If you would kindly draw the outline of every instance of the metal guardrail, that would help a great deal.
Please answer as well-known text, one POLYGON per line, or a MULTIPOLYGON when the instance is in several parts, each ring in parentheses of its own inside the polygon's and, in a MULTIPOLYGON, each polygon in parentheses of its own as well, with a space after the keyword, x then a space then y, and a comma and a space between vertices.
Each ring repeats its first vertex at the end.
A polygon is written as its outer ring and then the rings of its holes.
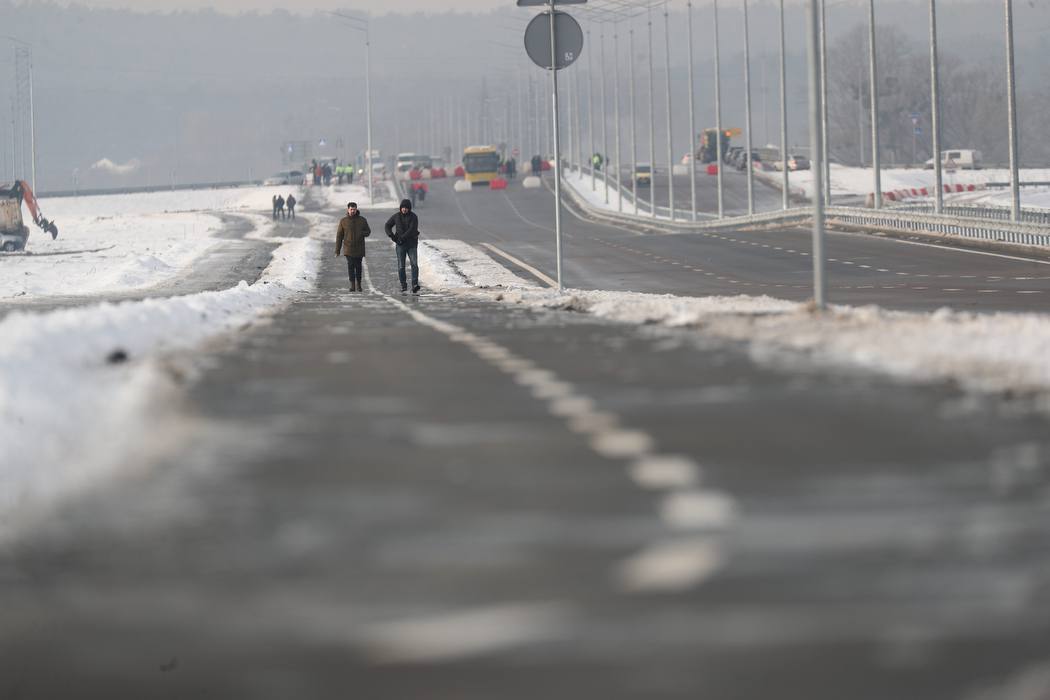
MULTIPOLYGON (((906 211, 900 208, 876 210, 831 206, 825 212, 828 222, 898 233, 920 233, 952 236, 968 239, 1050 248, 1050 224, 1039 222, 1014 222, 988 219, 952 213, 938 215, 930 213, 906 211)), ((610 223, 628 223, 651 230, 684 232, 743 229, 760 226, 784 226, 803 225, 812 220, 812 210, 809 206, 695 222, 684 220, 655 219, 649 216, 615 212, 592 204, 576 190, 574 184, 564 188, 575 204, 586 212, 590 217, 610 223)))
MULTIPOLYGON (((992 205, 945 204, 942 208, 942 214, 956 217, 994 220, 1001 221, 1011 221, 1011 209, 1007 207, 992 205)), ((1021 208, 1020 219, 1022 223, 1030 223, 1045 226, 1050 226, 1050 210, 1028 209, 1021 208)), ((904 203, 890 208, 895 211, 901 210, 909 212, 933 214, 934 208, 933 204, 919 203, 904 203)))
POLYGON ((911 232, 954 236, 962 238, 1050 248, 1050 230, 1044 225, 1023 222, 995 221, 949 214, 938 214, 906 212, 899 209, 870 210, 842 207, 828 207, 826 213, 827 221, 897 232, 911 232))

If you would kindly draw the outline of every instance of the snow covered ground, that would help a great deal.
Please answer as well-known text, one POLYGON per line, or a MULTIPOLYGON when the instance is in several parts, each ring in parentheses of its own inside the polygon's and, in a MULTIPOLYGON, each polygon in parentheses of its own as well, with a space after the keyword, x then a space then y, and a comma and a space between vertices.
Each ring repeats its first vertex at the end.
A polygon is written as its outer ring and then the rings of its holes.
POLYGON ((748 343, 754 358, 773 364, 804 356, 817 365, 874 371, 915 382, 952 381, 976 391, 1005 391, 1037 394, 1050 409, 1050 316, 1037 314, 975 314, 944 309, 931 313, 894 312, 876 307, 834 307, 826 314, 812 314, 806 305, 765 296, 702 297, 696 298, 624 292, 569 290, 559 293, 519 278, 478 249, 461 241, 434 240, 421 244, 420 255, 424 285, 536 308, 571 310, 625 323, 697 328, 708 334, 748 343))
MULTIPOLYGON (((224 227, 218 213, 235 213, 248 218, 258 231, 269 225, 273 187, 247 187, 42 199, 41 210, 60 227, 60 236, 55 240, 32 226, 26 253, 0 254, 0 298, 67 296, 89 296, 115 291, 121 292, 151 287, 185 273, 192 263, 218 242, 214 235, 224 227)), ((297 188, 290 188, 291 193, 300 194, 297 188)))
MULTIPOLYGON (((270 209, 273 188, 244 188, 58 199, 42 202, 45 214, 58 220, 62 233, 56 242, 38 235, 30 240, 36 255, 6 255, 0 258, 0 290, 6 295, 15 289, 28 295, 90 294, 155 285, 175 274, 192 272, 193 261, 207 252, 221 223, 217 213, 230 211, 248 219, 256 234, 280 244, 259 280, 219 291, 115 304, 103 303, 44 313, 12 312, 0 321, 0 379, 0 539, 14 527, 19 514, 33 513, 36 506, 106 481, 105 476, 118 467, 114 455, 133 456, 142 434, 149 431, 154 447, 178 439, 177 428, 164 420, 165 401, 173 395, 174 379, 163 363, 163 353, 192 348, 278 309, 296 295, 313 287, 322 252, 321 239, 273 237, 270 209)), ((327 243, 330 218, 315 214, 302 217, 304 226, 314 224, 327 243)))
MULTIPOLYGON (((866 196, 874 191, 872 170, 868 168, 850 167, 832 163, 831 168, 832 195, 847 195, 866 196)), ((934 188, 934 174, 933 170, 896 168, 889 168, 881 170, 881 189, 885 192, 901 189, 922 188, 934 188)), ((990 182, 999 183, 1010 182, 1010 172, 1005 169, 983 169, 979 170, 959 170, 954 173, 943 173, 943 185, 982 185, 990 182)), ((948 195, 948 201, 973 203, 1009 205, 1009 189, 987 189, 974 192, 948 195)), ((1050 207, 1050 187, 1022 187, 1021 191, 1022 205, 1034 207, 1050 207)), ((793 191, 800 190, 809 198, 813 192, 813 171, 805 170, 789 173, 789 185, 793 191)), ((1021 182, 1050 182, 1050 169, 1022 169, 1020 173, 1021 182)), ((763 172, 762 177, 779 187, 782 175, 776 172, 763 172)))
MULTIPOLYGON (((313 192, 318 192, 328 206, 345 212, 347 204, 351 201, 355 201, 363 209, 370 208, 367 187, 367 183, 356 182, 352 184, 336 184, 325 187, 314 188, 313 192)), ((398 201, 393 183, 387 180, 377 180, 372 183, 376 207, 395 207, 398 201)))
POLYGON ((101 483, 113 468, 131 468, 133 457, 115 465, 114 455, 132 455, 146 432, 154 439, 147 441, 157 447, 179 439, 177 427, 166 421, 163 411, 174 387, 172 375, 163 368, 162 353, 191 348, 243 325, 282 306, 298 294, 313 287, 321 255, 321 242, 312 238, 285 239, 258 282, 214 292, 117 304, 102 304, 38 314, 15 312, 0 320, 0 355, 7 359, 0 367, 0 540, 14 528, 16 517, 52 500, 101 483))

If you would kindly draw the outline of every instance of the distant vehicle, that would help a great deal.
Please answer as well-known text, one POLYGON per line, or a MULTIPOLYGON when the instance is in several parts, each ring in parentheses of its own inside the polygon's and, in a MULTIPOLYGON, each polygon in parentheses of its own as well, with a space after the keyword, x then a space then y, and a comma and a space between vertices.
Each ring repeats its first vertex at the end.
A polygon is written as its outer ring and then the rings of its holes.
POLYGON ((500 164, 500 156, 496 147, 488 144, 483 146, 469 146, 464 149, 463 162, 465 180, 473 184, 487 184, 499 177, 498 169, 500 164))
POLYGON ((408 173, 413 170, 415 165, 422 156, 411 152, 403 152, 396 155, 395 163, 395 170, 398 177, 403 179, 408 177, 408 173))
POLYGON ((652 175, 652 167, 648 164, 637 164, 634 169, 633 178, 636 183, 641 186, 647 186, 651 185, 652 175))
MULTIPOLYGON (((977 150, 967 149, 941 151, 941 161, 942 167, 947 168, 953 167, 961 169, 971 169, 975 170, 981 168, 981 152, 977 150)), ((931 158, 925 162, 925 169, 934 169, 934 160, 931 158)))
MULTIPOLYGON (((717 162, 718 158, 718 137, 719 131, 714 128, 707 128, 700 135, 700 145, 697 153, 701 163, 706 163, 717 162)), ((724 159, 726 153, 729 149, 730 138, 734 135, 740 133, 740 129, 723 129, 721 137, 721 151, 724 159)))
POLYGON ((263 182, 263 186, 292 185, 303 185, 305 181, 305 174, 301 171, 294 170, 290 171, 281 171, 267 178, 263 182))
POLYGON ((802 170, 809 170, 811 166, 809 159, 803 155, 795 154, 789 156, 787 164, 789 169, 793 171, 802 170))
POLYGON ((726 165, 735 165, 737 159, 744 149, 738 146, 733 146, 723 151, 723 160, 726 165))

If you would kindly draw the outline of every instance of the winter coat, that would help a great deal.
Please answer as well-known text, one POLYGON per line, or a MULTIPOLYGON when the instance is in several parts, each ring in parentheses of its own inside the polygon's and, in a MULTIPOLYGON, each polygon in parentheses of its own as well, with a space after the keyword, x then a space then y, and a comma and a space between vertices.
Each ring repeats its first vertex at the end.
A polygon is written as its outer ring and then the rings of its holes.
POLYGON ((336 245, 336 255, 344 255, 354 257, 365 257, 365 238, 369 236, 371 231, 366 219, 359 213, 354 216, 344 216, 341 220, 338 227, 336 245))
POLYGON ((417 247, 419 234, 417 215, 411 211, 412 204, 410 200, 406 199, 401 202, 399 211, 392 215, 385 225, 386 234, 397 244, 409 248, 417 247), (408 210, 408 214, 401 214, 400 207, 408 210))
POLYGON ((289 195, 288 199, 286 201, 288 208, 294 208, 294 207, 297 202, 293 195, 289 195))

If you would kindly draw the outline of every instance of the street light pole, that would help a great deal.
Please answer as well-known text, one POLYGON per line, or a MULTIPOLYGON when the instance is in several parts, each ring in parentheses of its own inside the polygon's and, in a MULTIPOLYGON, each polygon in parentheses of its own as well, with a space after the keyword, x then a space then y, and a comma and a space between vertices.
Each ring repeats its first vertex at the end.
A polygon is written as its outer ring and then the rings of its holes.
POLYGON ((607 138, 606 117, 608 113, 606 98, 606 82, 604 52, 604 23, 600 32, 600 64, 602 68, 600 92, 601 96, 602 109, 601 114, 601 142, 603 166, 604 202, 609 203, 608 173, 609 169, 609 164, 607 138))
POLYGON ((715 91, 716 152, 717 162, 717 191, 718 213, 719 218, 724 218, 723 174, 722 131, 720 91, 720 54, 718 24, 718 7, 717 0, 713 0, 714 57, 715 71, 714 87, 715 91))
POLYGON ((943 196, 942 165, 940 155, 940 147, 939 84, 937 48, 936 0, 929 0, 930 28, 931 111, 931 132, 935 179, 935 213, 941 214, 943 209, 943 196))
POLYGON ((743 0, 744 53, 744 81, 745 103, 745 137, 748 210, 749 216, 754 214, 753 167, 752 158, 752 123, 750 77, 750 57, 749 34, 748 0, 743 0))
MULTIPOLYGON (((587 51, 588 62, 587 79, 588 116, 587 114, 589 141, 589 151, 591 178, 592 192, 596 190, 596 176, 593 157, 595 152, 595 144, 593 116, 594 109, 593 106, 593 97, 592 82, 593 68, 591 58, 592 51, 587 51)), ((591 39, 590 31, 588 29, 587 34, 587 44, 590 45, 591 39)))
POLYGON ((874 0, 868 0, 869 10, 869 65, 870 87, 871 131, 874 198, 874 209, 880 209, 882 201, 879 138, 878 98, 876 47, 876 35, 874 5, 874 0))
MULTIPOLYGON (((654 80, 652 28, 651 6, 647 10, 648 45, 649 95, 649 127, 650 182, 655 182, 655 112, 654 103, 655 97, 653 84, 654 80)), ((650 217, 656 218, 655 193, 651 184, 650 189, 650 217)))
POLYGON ((1011 220, 1015 222, 1020 219, 1019 172, 1018 135, 1016 93, 1012 0, 1004 0, 1005 6, 1006 41, 1007 61, 1008 117, 1009 154, 1011 177, 1011 220))
POLYGON ((667 104, 667 143, 668 165, 669 201, 669 213, 671 221, 675 221, 674 182, 674 169, 672 115, 671 65, 670 60, 670 39, 668 6, 665 0, 664 7, 665 31, 665 56, 667 104))
POLYGON ((614 143, 615 163, 614 178, 617 191, 618 211, 622 213, 623 209, 621 180, 622 176, 621 169, 621 132, 620 114, 619 67, 618 24, 614 24, 613 30, 613 53, 616 64, 614 86, 614 143))
POLYGON ((550 33, 551 57, 552 125, 554 164, 555 222, 556 265, 558 289, 559 293, 563 289, 562 268, 561 209, 561 167, 558 112, 559 108, 557 72, 558 68, 555 29, 555 11, 554 0, 549 0, 548 8, 550 33))
MULTIPOLYGON (((818 0, 808 0, 808 43, 807 58, 809 78, 809 91, 810 141, 814 159, 818 163, 823 161, 822 146, 822 134, 820 88, 819 33, 819 14, 817 6, 818 0)), ((826 308, 824 257, 824 208, 823 199, 819 194, 822 188, 823 171, 820 167, 812 169, 814 181, 813 214, 813 247, 812 251, 814 286, 814 305, 819 311, 826 308)))
POLYGON ((782 169, 782 209, 788 209, 790 196, 789 191, 789 170, 787 162, 788 155, 787 148, 787 109, 786 86, 786 56, 785 33, 785 13, 784 0, 780 0, 780 118, 781 126, 780 130, 782 169))
POLYGON ((827 70, 827 40, 826 17, 826 0, 820 0, 820 35, 821 109, 822 147, 823 158, 821 165, 823 172, 825 206, 832 204, 829 149, 828 89, 827 70))
POLYGON ((637 178, 635 172, 637 165, 636 103, 635 91, 634 46, 634 31, 633 26, 629 31, 629 58, 628 62, 630 90, 631 152, 631 160, 629 170, 631 174, 634 214, 638 216, 638 205, 637 178))
POLYGON ((696 145, 695 108, 693 52, 693 43, 692 0, 688 0, 687 5, 688 57, 688 94, 689 106, 688 110, 689 126, 689 155, 691 202, 691 218, 694 223, 697 219, 696 184, 696 145))

